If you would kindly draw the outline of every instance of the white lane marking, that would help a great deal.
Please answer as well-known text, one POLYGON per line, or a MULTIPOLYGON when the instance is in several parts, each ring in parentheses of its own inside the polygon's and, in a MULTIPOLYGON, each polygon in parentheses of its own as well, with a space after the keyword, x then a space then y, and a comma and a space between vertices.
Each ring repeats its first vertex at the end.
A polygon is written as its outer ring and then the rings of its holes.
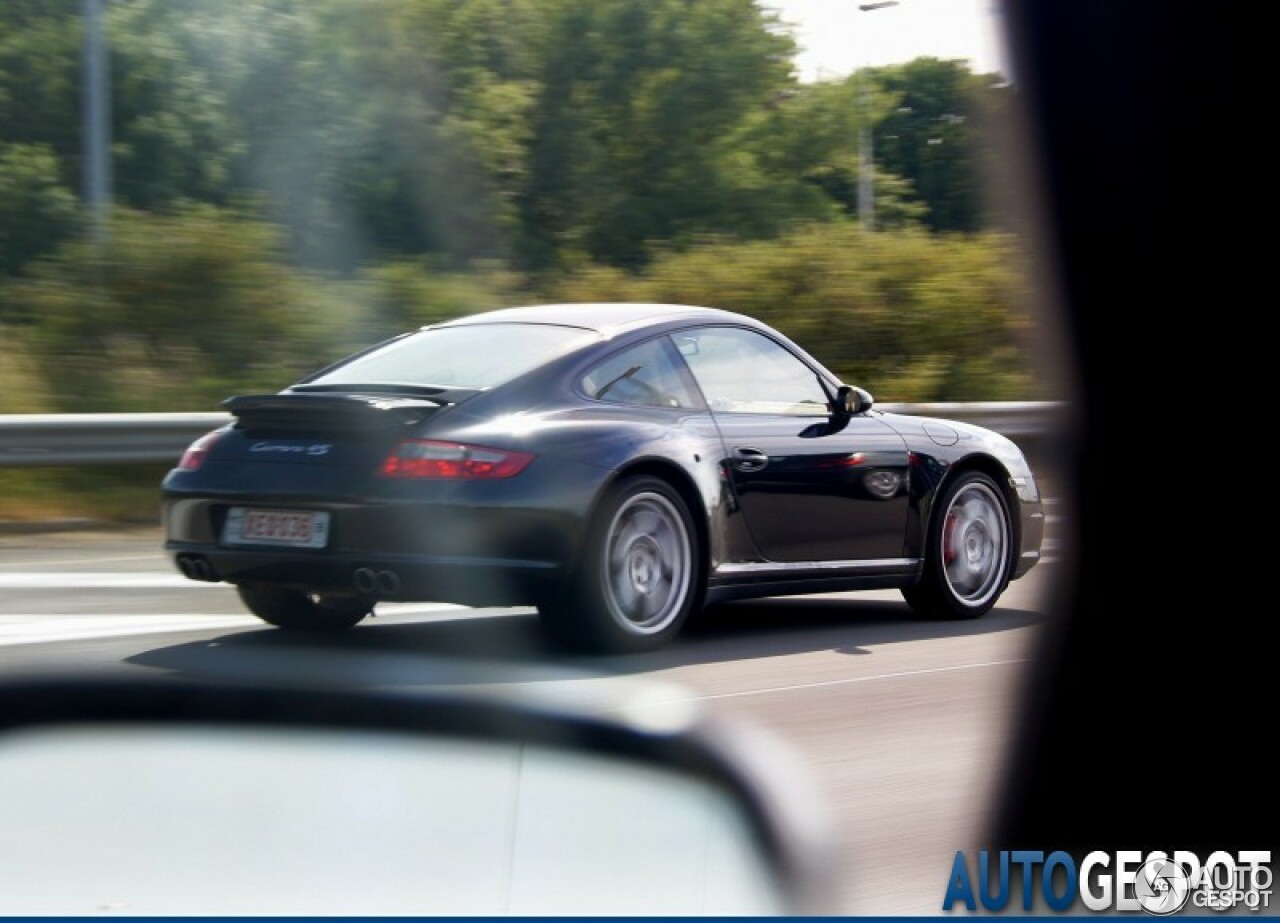
POLYGON ((395 615, 431 613, 449 611, 464 611, 472 608, 456 604, 424 602, 420 603, 388 603, 384 602, 378 604, 376 609, 377 615, 395 615))
POLYGON ((158 563, 164 563, 166 559, 161 554, 153 553, 107 556, 90 558, 63 560, 35 561, 0 562, 0 568, 60 566, 75 565, 132 560, 152 560, 158 563))
POLYGON ((716 693, 679 699, 664 700, 644 703, 655 705, 752 696, 881 680, 1017 664, 1029 662, 1030 658, 1014 658, 948 666, 844 678, 842 679, 768 687, 723 693, 716 693))
MULTIPOLYGON (((264 623, 256 617, 242 613, 216 614, 193 614, 168 613, 149 615, 11 614, 0 615, 0 647, 25 644, 82 640, 168 632, 239 628, 265 628, 264 623)), ((437 620, 447 620, 467 611, 467 607, 441 603, 400 603, 396 604, 379 604, 376 611, 380 615, 435 615, 437 620)))
MULTIPOLYGON (((214 589, 235 590, 233 584, 193 581, 179 574, 155 573, 76 572, 54 573, 0 574, 0 589, 214 589)), ((431 602, 378 603, 378 614, 413 614, 471 608, 455 604, 431 602)), ((61 616, 52 615, 46 617, 57 618, 61 616)))
POLYGON ((0 589, 143 589, 166 588, 231 588, 228 584, 193 581, 177 573, 65 572, 44 572, 40 573, 0 573, 0 589))
POLYGON ((189 615, 167 614, 142 616, 103 616, 21 615, 0 617, 0 646, 95 639, 130 635, 225 628, 239 628, 264 625, 256 617, 241 615, 189 615))
MULTIPOLYGON (((0 590, 118 589, 213 589, 234 590, 234 585, 224 582, 214 583, 191 580, 177 573, 65 572, 0 574, 0 590)), ((392 606, 405 604, 387 603, 392 606)))

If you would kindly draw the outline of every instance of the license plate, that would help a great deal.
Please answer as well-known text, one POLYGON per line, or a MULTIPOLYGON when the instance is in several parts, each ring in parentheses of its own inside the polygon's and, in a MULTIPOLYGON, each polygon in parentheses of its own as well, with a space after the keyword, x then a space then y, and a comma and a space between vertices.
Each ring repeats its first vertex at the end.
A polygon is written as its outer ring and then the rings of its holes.
POLYGON ((308 548, 324 548, 328 541, 330 515, 328 512, 289 510, 277 510, 234 507, 229 510, 223 534, 223 543, 233 545, 277 545, 308 548))

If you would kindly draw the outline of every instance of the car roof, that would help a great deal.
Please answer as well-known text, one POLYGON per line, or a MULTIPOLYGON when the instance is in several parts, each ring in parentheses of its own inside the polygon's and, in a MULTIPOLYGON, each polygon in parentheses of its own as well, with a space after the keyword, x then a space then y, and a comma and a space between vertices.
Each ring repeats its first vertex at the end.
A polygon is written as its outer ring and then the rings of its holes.
POLYGON ((457 319, 436 326, 458 326, 480 324, 515 323, 544 324, 576 327, 595 331, 609 338, 623 331, 679 320, 743 323, 759 327, 759 322, 747 316, 713 308, 674 304, 634 303, 562 303, 501 309, 457 319))

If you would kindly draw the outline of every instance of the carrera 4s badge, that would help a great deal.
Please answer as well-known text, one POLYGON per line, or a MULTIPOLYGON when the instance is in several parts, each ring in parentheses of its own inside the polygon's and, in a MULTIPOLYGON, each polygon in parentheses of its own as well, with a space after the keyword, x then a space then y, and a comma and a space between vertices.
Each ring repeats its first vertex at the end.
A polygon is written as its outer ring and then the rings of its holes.
POLYGON ((333 444, 307 444, 265 441, 258 441, 250 447, 249 452, 265 452, 295 454, 311 456, 322 456, 328 454, 333 444))

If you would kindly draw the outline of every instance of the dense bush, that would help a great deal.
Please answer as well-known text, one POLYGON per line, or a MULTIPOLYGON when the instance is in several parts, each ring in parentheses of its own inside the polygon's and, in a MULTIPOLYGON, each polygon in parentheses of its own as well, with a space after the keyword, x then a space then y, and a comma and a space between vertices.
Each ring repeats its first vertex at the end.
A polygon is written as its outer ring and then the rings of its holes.
POLYGON ((231 390, 272 386, 311 366, 324 353, 331 324, 324 300, 311 297, 318 288, 274 259, 278 242, 273 228, 207 207, 192 207, 166 217, 119 211, 102 246, 78 239, 29 267, 27 277, 9 283, 3 297, 10 316, 26 330, 53 406, 62 411, 169 410, 207 408, 231 390))
POLYGON ((10 280, 0 291, 11 329, 0 352, 0 384, 26 383, 0 388, 0 413, 41 409, 69 412, 209 410, 229 394, 282 388, 303 374, 361 347, 422 324, 519 301, 516 276, 483 265, 471 273, 437 272, 418 262, 400 259, 345 278, 297 270, 283 259, 278 231, 273 226, 208 206, 191 206, 167 217, 120 210, 103 245, 77 239, 28 267, 27 277, 10 280))
POLYGON ((35 413, 48 412, 51 407, 43 377, 30 347, 30 338, 27 330, 17 326, 0 323, 0 413, 35 413))
POLYGON ((1038 395, 1025 361, 1029 323, 1019 312, 1015 251, 1004 237, 932 235, 915 229, 862 234, 852 223, 814 225, 769 242, 706 241, 683 252, 660 255, 642 273, 586 264, 553 278, 526 279, 492 264, 466 273, 439 271, 420 261, 396 260, 348 277, 324 277, 290 268, 282 260, 272 227, 204 206, 166 217, 120 214, 103 249, 79 241, 32 265, 27 278, 11 281, 2 295, 17 321, 1 355, 0 376, 30 384, 0 388, 0 413, 37 409, 81 411, 206 410, 231 393, 278 388, 343 354, 401 331, 467 313, 542 300, 678 302, 722 307, 762 319, 790 335, 843 378, 867 387, 883 400, 1022 399, 1038 395))
POLYGON ((896 401, 1024 399, 1038 395, 1027 362, 1030 322, 1020 313, 1016 254, 1011 240, 993 235, 971 236, 932 235, 915 229, 864 234, 851 224, 814 225, 767 243, 708 242, 689 251, 657 257, 645 271, 635 276, 604 267, 587 267, 554 285, 553 296, 566 301, 626 300, 701 304, 738 311, 770 323, 799 342, 843 379, 866 386, 880 399, 896 401))

